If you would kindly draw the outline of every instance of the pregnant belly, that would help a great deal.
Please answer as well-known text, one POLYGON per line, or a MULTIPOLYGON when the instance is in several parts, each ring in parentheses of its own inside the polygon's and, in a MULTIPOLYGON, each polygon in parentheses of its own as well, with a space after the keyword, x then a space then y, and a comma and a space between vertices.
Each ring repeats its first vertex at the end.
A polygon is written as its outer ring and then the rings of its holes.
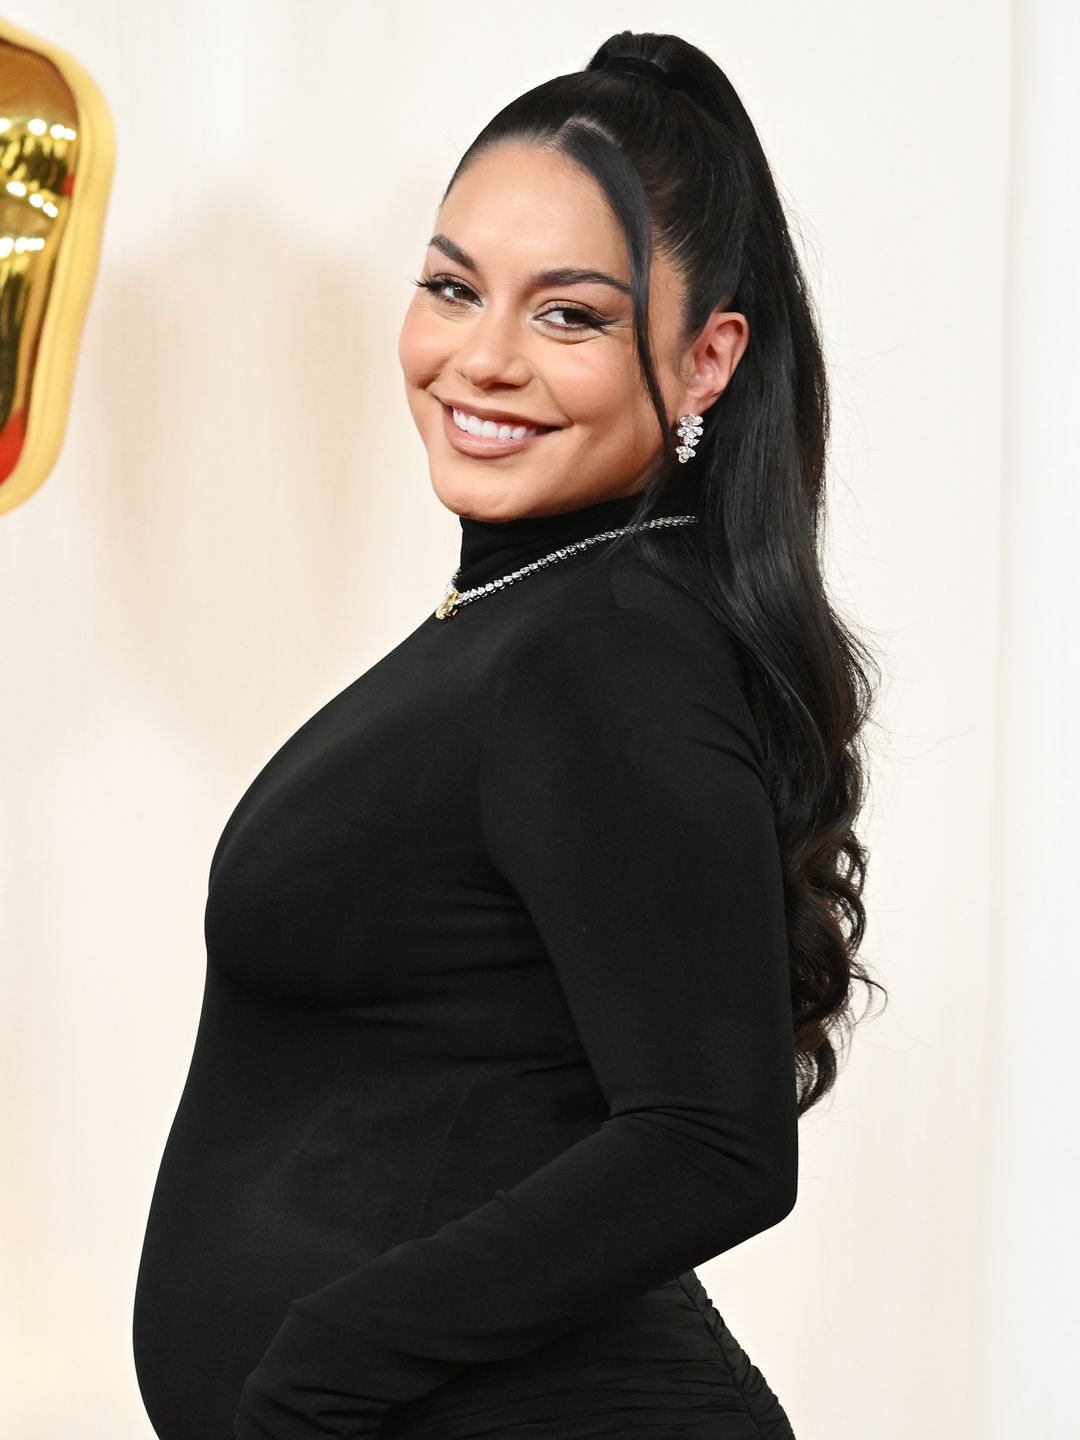
MULTIPOLYGON (((726 1327, 692 1271, 517 1358, 468 1367, 424 1397, 388 1413, 379 1440, 527 1440, 579 1440, 632 1435, 639 1440, 791 1440, 791 1431, 779 1402, 726 1327)), ((229 1440, 242 1386, 286 1314, 288 1302, 375 1257, 357 1249, 357 1235, 330 1244, 324 1229, 310 1225, 270 1187, 214 1185, 211 1173, 179 1164, 179 1151, 167 1148, 152 1203, 136 1286, 133 1335, 135 1366, 145 1408, 159 1440, 229 1440)))
POLYGON ((147 1221, 134 1298, 132 1342, 136 1373, 145 1408, 160 1440, 231 1440, 233 1417, 244 1382, 285 1317, 289 1302, 372 1260, 384 1246, 374 1234, 381 1209, 362 1201, 369 1193, 354 1174, 320 1170, 310 1146, 266 1153, 224 1152, 187 1142, 187 1114, 182 1106, 163 1156, 147 1221))

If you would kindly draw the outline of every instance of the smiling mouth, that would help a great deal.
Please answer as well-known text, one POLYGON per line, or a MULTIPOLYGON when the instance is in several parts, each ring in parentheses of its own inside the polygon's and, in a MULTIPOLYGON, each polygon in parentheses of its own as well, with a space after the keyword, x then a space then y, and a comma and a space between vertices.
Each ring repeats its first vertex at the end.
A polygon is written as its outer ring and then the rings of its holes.
POLYGON ((472 417, 472 429, 463 428, 456 417, 463 417, 469 414, 439 401, 444 417, 444 430, 453 448, 464 454, 484 458, 494 458, 518 453, 562 427, 550 426, 526 427, 520 423, 512 426, 509 422, 481 421, 479 417, 472 417), (479 425, 481 433, 475 433, 479 425))

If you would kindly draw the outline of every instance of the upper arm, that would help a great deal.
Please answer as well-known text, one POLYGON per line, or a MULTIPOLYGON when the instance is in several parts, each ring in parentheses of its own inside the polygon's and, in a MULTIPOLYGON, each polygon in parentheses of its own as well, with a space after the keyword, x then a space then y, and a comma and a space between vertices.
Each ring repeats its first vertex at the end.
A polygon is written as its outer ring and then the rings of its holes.
POLYGON ((794 1193, 794 1066, 788 948, 780 857, 758 739, 731 652, 719 647, 715 659, 670 623, 644 611, 610 608, 562 621, 526 643, 501 681, 485 733, 480 782, 484 830, 491 860, 527 906, 558 976, 588 1056, 613 1114, 680 1108, 679 1132, 702 1142, 702 1161, 730 1183, 733 1151, 769 1195, 794 1193))

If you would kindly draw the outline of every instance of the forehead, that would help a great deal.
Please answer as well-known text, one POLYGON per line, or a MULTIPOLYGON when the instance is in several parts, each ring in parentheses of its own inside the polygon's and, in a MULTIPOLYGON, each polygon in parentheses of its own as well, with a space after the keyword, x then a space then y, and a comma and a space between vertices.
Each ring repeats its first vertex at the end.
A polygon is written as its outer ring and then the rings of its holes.
POLYGON ((628 281, 629 267, 622 231, 599 184, 585 170, 567 157, 535 146, 503 144, 476 159, 461 173, 438 212, 437 230, 447 235, 483 267, 532 270, 554 263, 597 267, 628 281))

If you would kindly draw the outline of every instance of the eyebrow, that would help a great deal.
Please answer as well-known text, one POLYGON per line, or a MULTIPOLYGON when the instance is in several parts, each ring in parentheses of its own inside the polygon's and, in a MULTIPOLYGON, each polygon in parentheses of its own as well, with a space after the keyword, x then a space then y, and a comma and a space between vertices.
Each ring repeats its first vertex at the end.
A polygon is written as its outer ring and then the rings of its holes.
MULTIPOLYGON (((589 268, 570 266, 561 266, 534 272, 526 278, 530 287, 543 288, 592 283, 605 284, 626 295, 632 295, 632 289, 627 283, 605 272, 589 268)), ((479 273, 479 268, 470 256, 444 234, 436 233, 428 242, 429 246, 435 247, 450 259, 463 267, 479 273)))

